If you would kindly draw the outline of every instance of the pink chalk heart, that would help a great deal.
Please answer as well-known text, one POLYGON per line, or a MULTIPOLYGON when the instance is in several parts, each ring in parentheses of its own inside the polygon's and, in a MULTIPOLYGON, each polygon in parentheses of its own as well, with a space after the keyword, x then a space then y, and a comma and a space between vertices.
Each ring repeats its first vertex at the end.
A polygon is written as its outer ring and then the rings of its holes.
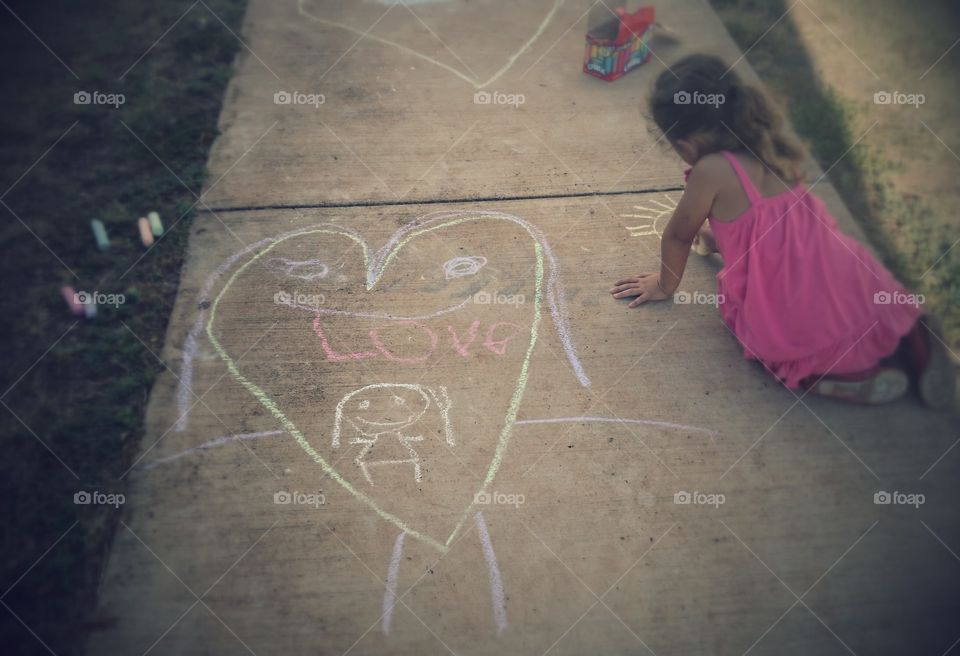
POLYGON ((234 379, 270 412, 321 470, 383 519, 442 551, 450 545, 474 505, 482 502, 504 458, 529 371, 531 357, 537 338, 545 289, 543 237, 527 222, 498 212, 435 214, 401 228, 374 254, 359 234, 338 225, 324 224, 281 236, 236 262, 211 305, 205 332, 234 379), (307 269, 325 274, 304 276, 307 269))

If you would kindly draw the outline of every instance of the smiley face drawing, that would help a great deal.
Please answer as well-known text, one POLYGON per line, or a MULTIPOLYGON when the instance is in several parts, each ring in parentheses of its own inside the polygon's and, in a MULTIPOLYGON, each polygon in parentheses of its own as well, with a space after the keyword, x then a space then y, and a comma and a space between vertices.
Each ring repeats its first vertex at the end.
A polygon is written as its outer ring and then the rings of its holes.
POLYGON ((343 434, 346 428, 348 445, 361 445, 354 461, 370 485, 375 485, 370 468, 385 466, 412 466, 415 481, 420 482, 422 477, 420 456, 414 446, 425 439, 418 425, 433 405, 444 430, 445 443, 452 448, 455 444, 450 425, 449 412, 451 403, 445 386, 429 387, 412 384, 371 384, 350 392, 337 404, 332 442, 333 449, 340 448, 343 434))

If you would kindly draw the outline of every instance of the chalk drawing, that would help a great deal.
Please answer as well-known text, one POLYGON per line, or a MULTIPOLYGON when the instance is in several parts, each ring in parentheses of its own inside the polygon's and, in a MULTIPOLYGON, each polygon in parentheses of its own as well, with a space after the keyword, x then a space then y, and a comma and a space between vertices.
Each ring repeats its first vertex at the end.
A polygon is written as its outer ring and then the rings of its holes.
MULTIPOLYGON (((346 362, 364 360, 381 357, 395 363, 417 364, 427 361, 436 351, 439 338, 435 331, 421 322, 405 320, 397 320, 391 327, 407 325, 416 327, 430 342, 426 350, 417 356, 401 357, 396 355, 385 346, 380 335, 381 328, 371 329, 368 334, 371 343, 375 350, 358 351, 347 353, 342 353, 334 349, 330 342, 319 316, 313 320, 313 328, 321 342, 321 347, 327 360, 337 362, 346 362)), ((494 322, 488 328, 482 346, 498 357, 506 354, 508 343, 524 331, 520 326, 511 322, 494 322), (498 340, 494 338, 501 327, 508 327, 507 334, 498 340)), ((467 330, 467 342, 462 341, 460 335, 453 325, 448 324, 447 328, 451 338, 451 347, 462 357, 470 357, 469 348, 476 339, 480 321, 475 319, 467 330)))
MULTIPOLYGON (((581 416, 579 417, 559 417, 528 419, 519 419, 514 422, 514 426, 567 423, 616 423, 645 425, 681 431, 693 432, 708 435, 713 442, 719 431, 694 426, 648 419, 593 416, 581 416)), ((199 451, 227 444, 234 441, 255 439, 283 434, 282 430, 226 436, 216 438, 164 458, 152 461, 138 467, 147 469, 191 455, 199 451)), ((450 403, 448 397, 443 401, 435 398, 435 402, 439 405, 444 402, 449 411, 450 403)), ((446 439, 448 444, 453 446, 452 428, 446 439)), ((446 388, 441 387, 442 394, 446 396, 446 388)), ((434 388, 428 388, 433 396, 434 388)))
MULTIPOLYGON (((524 228, 532 239, 535 258, 533 317, 529 331, 529 340, 490 464, 475 498, 490 485, 500 467, 528 378, 531 357, 537 341, 545 283, 545 257, 553 263, 552 255, 545 252, 543 234, 527 222, 507 214, 496 212, 438 212, 406 225, 397 231, 373 256, 369 256, 366 241, 355 233, 331 224, 299 231, 271 240, 232 273, 209 308, 206 333, 216 352, 225 363, 231 376, 262 404, 324 472, 356 498, 367 505, 382 518, 408 534, 443 552, 447 550, 471 512, 473 500, 467 505, 453 529, 445 539, 438 539, 410 527, 400 518, 384 510, 374 499, 351 484, 313 448, 299 428, 267 393, 243 374, 240 368, 217 338, 214 328, 220 303, 240 275, 274 248, 290 238, 319 234, 327 234, 348 238, 360 246, 367 268, 367 291, 372 290, 395 257, 412 239, 436 230, 475 221, 488 220, 510 221, 524 228)), ((562 301, 553 300, 551 308, 561 339, 569 340, 562 301)), ((547 284, 547 295, 558 295, 559 287, 556 271, 551 271, 551 277, 547 284)), ((571 343, 567 353, 577 370, 583 374, 571 343)))
POLYGON ((506 351, 509 341, 513 339, 522 332, 522 328, 516 324, 509 322, 499 322, 491 325, 488 329, 484 343, 484 347, 488 348, 492 352, 498 355, 503 355, 506 351), (494 340, 495 331, 502 326, 504 326, 515 329, 513 333, 499 340, 494 340))
POLYGON ((310 281, 326 278, 329 272, 329 266, 318 259, 312 259, 300 261, 290 260, 286 258, 271 258, 265 262, 265 266, 274 273, 294 278, 310 281))
POLYGON ((545 16, 538 27, 526 42, 508 58, 507 62, 487 80, 481 81, 453 67, 399 43, 379 37, 351 26, 318 16, 305 9, 306 0, 298 0, 298 11, 300 15, 325 25, 348 31, 360 37, 372 40, 382 44, 394 47, 406 53, 435 65, 455 75, 477 89, 483 88, 492 84, 511 68, 514 64, 537 40, 543 33, 565 0, 554 0, 553 6, 545 16))
POLYGON ((516 420, 515 425, 555 424, 560 423, 606 423, 639 424, 671 429, 700 433, 709 435, 713 441, 719 431, 692 426, 662 421, 642 419, 624 419, 613 417, 582 416, 580 417, 563 417, 516 420))
POLYGON ((335 449, 340 447, 344 424, 349 427, 351 436, 347 442, 352 445, 364 445, 354 460, 368 482, 374 485, 369 468, 390 465, 412 465, 416 482, 421 481, 420 458, 412 443, 423 441, 423 436, 410 434, 417 431, 413 427, 424 415, 431 406, 431 399, 437 407, 445 432, 445 440, 448 446, 455 445, 449 414, 452 405, 445 387, 430 388, 415 384, 389 384, 377 383, 347 393, 336 406, 332 445, 335 449), (370 454, 376 445, 378 455, 396 448, 402 450, 398 458, 369 459, 370 454))
POLYGON ((483 267, 487 264, 487 258, 480 256, 467 256, 463 257, 455 257, 445 262, 443 268, 446 280, 462 277, 475 275, 483 267))
POLYGON ((467 335, 468 341, 462 342, 454 326, 448 325, 448 332, 450 333, 454 348, 458 355, 465 358, 469 356, 469 347, 477 339, 477 334, 480 324, 480 320, 474 320, 469 327, 467 331, 467 335))
POLYGON ((641 204, 632 206, 636 213, 620 214, 620 218, 641 219, 649 221, 648 223, 640 224, 633 226, 626 226, 630 237, 655 236, 662 239, 662 226, 672 215, 677 206, 677 200, 671 196, 664 194, 662 198, 664 203, 654 198, 646 198, 641 204))
POLYGON ((224 445, 229 443, 275 436, 283 434, 283 430, 273 430, 260 432, 230 435, 219 437, 208 441, 194 447, 189 448, 165 457, 153 460, 138 466, 140 468, 146 470, 152 469, 160 465, 168 463, 198 452, 224 445))
POLYGON ((396 594, 398 573, 401 560, 404 541, 406 533, 402 531, 396 538, 392 555, 388 570, 387 582, 386 589, 383 601, 382 622, 382 629, 384 634, 389 634, 390 632, 393 609, 398 600, 396 594))
MULTIPOLYGON (((316 225, 311 228, 294 230, 275 237, 269 237, 250 244, 224 261, 207 279, 198 297, 199 316, 186 338, 183 350, 177 397, 178 419, 174 427, 178 433, 186 430, 191 409, 190 399, 192 395, 193 361, 196 356, 197 337, 207 324, 206 307, 209 302, 208 298, 216 282, 241 258, 256 250, 282 242, 292 237, 326 227, 326 232, 348 236, 362 247, 364 260, 370 267, 366 242, 356 231, 336 224, 327 223, 316 225)), ((569 322, 560 275, 559 265, 545 236, 536 226, 520 218, 500 212, 476 212, 476 216, 512 221, 525 228, 538 242, 549 264, 550 272, 547 281, 546 296, 554 324, 565 352, 581 385, 589 386, 590 382, 579 360, 570 333, 569 322)), ((411 320, 423 320, 460 309, 470 303, 470 297, 458 304, 429 315, 403 317, 399 316, 356 313, 336 309, 303 307, 304 311, 373 318, 411 320)), ((394 239, 416 227, 458 216, 457 213, 436 212, 421 217, 395 234, 394 239)), ((368 290, 370 283, 370 274, 368 269, 368 290)))
MULTIPOLYGON (((184 343, 181 365, 181 374, 178 378, 177 402, 178 418, 174 426, 175 432, 182 432, 186 430, 191 409, 190 399, 193 394, 192 388, 193 378, 193 362, 197 353, 197 338, 206 325, 206 308, 209 304, 209 296, 216 282, 241 258, 248 254, 275 242, 284 240, 298 234, 302 230, 294 230, 275 237, 268 237, 250 244, 221 263, 208 277, 197 298, 197 306, 200 310, 196 322, 189 332, 184 343)), ((347 233, 360 240, 359 234, 349 228, 334 226, 342 233, 347 233)))
MULTIPOLYGON (((549 267, 549 273, 546 279, 546 297, 557 333, 569 361, 579 382, 584 386, 590 386, 590 381, 583 369, 570 333, 568 314, 563 287, 561 282, 559 265, 545 236, 538 227, 513 215, 492 211, 480 211, 469 214, 476 218, 487 218, 514 222, 522 227, 537 241, 549 267)), ((404 241, 406 234, 424 229, 436 223, 461 218, 466 213, 438 211, 419 218, 400 228, 375 255, 368 271, 368 287, 374 283, 383 269, 381 261, 392 259, 392 249, 404 241)))
POLYGON ((450 2, 450 0, 377 0, 378 3, 384 5, 398 5, 396 4, 414 5, 431 4, 443 2, 450 2))
POLYGON ((388 360, 392 362, 414 364, 424 362, 429 359, 436 349, 438 341, 436 334, 430 329, 422 323, 409 321, 399 322, 400 325, 411 325, 416 327, 427 334, 430 340, 430 346, 426 352, 416 356, 410 357, 402 357, 395 354, 386 347, 381 340, 378 329, 370 329, 369 336, 376 349, 388 360))
POLYGON ((505 596, 502 583, 501 575, 485 521, 481 512, 476 512, 475 521, 481 541, 483 552, 488 568, 495 623, 498 628, 498 636, 507 628, 507 623, 505 603, 505 596))
POLYGON ((192 395, 193 363, 197 353, 198 345, 198 336, 204 325, 205 313, 201 310, 196 321, 186 337, 183 348, 181 371, 178 382, 177 399, 178 416, 174 428, 176 432, 183 432, 187 429, 189 412, 192 406, 190 400, 192 395))

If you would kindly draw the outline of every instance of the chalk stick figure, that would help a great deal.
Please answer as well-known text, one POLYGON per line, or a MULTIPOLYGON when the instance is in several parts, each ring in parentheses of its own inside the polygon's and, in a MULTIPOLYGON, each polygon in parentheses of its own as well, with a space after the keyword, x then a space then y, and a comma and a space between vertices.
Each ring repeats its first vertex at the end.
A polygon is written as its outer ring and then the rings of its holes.
POLYGON ((424 440, 418 424, 433 404, 439 413, 448 447, 455 445, 449 419, 450 399, 444 386, 434 388, 411 384, 371 384, 346 394, 337 405, 332 443, 333 448, 340 448, 343 432, 347 432, 347 444, 363 446, 354 461, 370 484, 374 485, 371 468, 391 465, 412 466, 415 481, 421 481, 420 457, 414 445, 424 440))

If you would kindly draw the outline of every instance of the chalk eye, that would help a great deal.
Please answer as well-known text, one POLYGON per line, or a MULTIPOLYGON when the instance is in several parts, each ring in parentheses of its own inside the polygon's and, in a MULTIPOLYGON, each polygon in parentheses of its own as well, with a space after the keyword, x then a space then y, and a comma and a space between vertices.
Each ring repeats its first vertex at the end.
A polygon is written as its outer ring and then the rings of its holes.
POLYGON ((443 264, 444 275, 447 280, 474 275, 487 264, 487 258, 480 256, 462 256, 452 258, 443 264))
POLYGON ((359 408, 364 410, 369 408, 370 406, 370 401, 368 400, 363 400, 359 402, 358 406, 359 408))
POLYGON ((329 266, 318 259, 313 259, 298 261, 285 258, 271 258, 265 262, 265 266, 277 276, 285 276, 310 281, 326 278, 329 272, 329 266))
POLYGON ((402 398, 398 396, 393 396, 393 401, 395 405, 405 405, 405 400, 402 398))

